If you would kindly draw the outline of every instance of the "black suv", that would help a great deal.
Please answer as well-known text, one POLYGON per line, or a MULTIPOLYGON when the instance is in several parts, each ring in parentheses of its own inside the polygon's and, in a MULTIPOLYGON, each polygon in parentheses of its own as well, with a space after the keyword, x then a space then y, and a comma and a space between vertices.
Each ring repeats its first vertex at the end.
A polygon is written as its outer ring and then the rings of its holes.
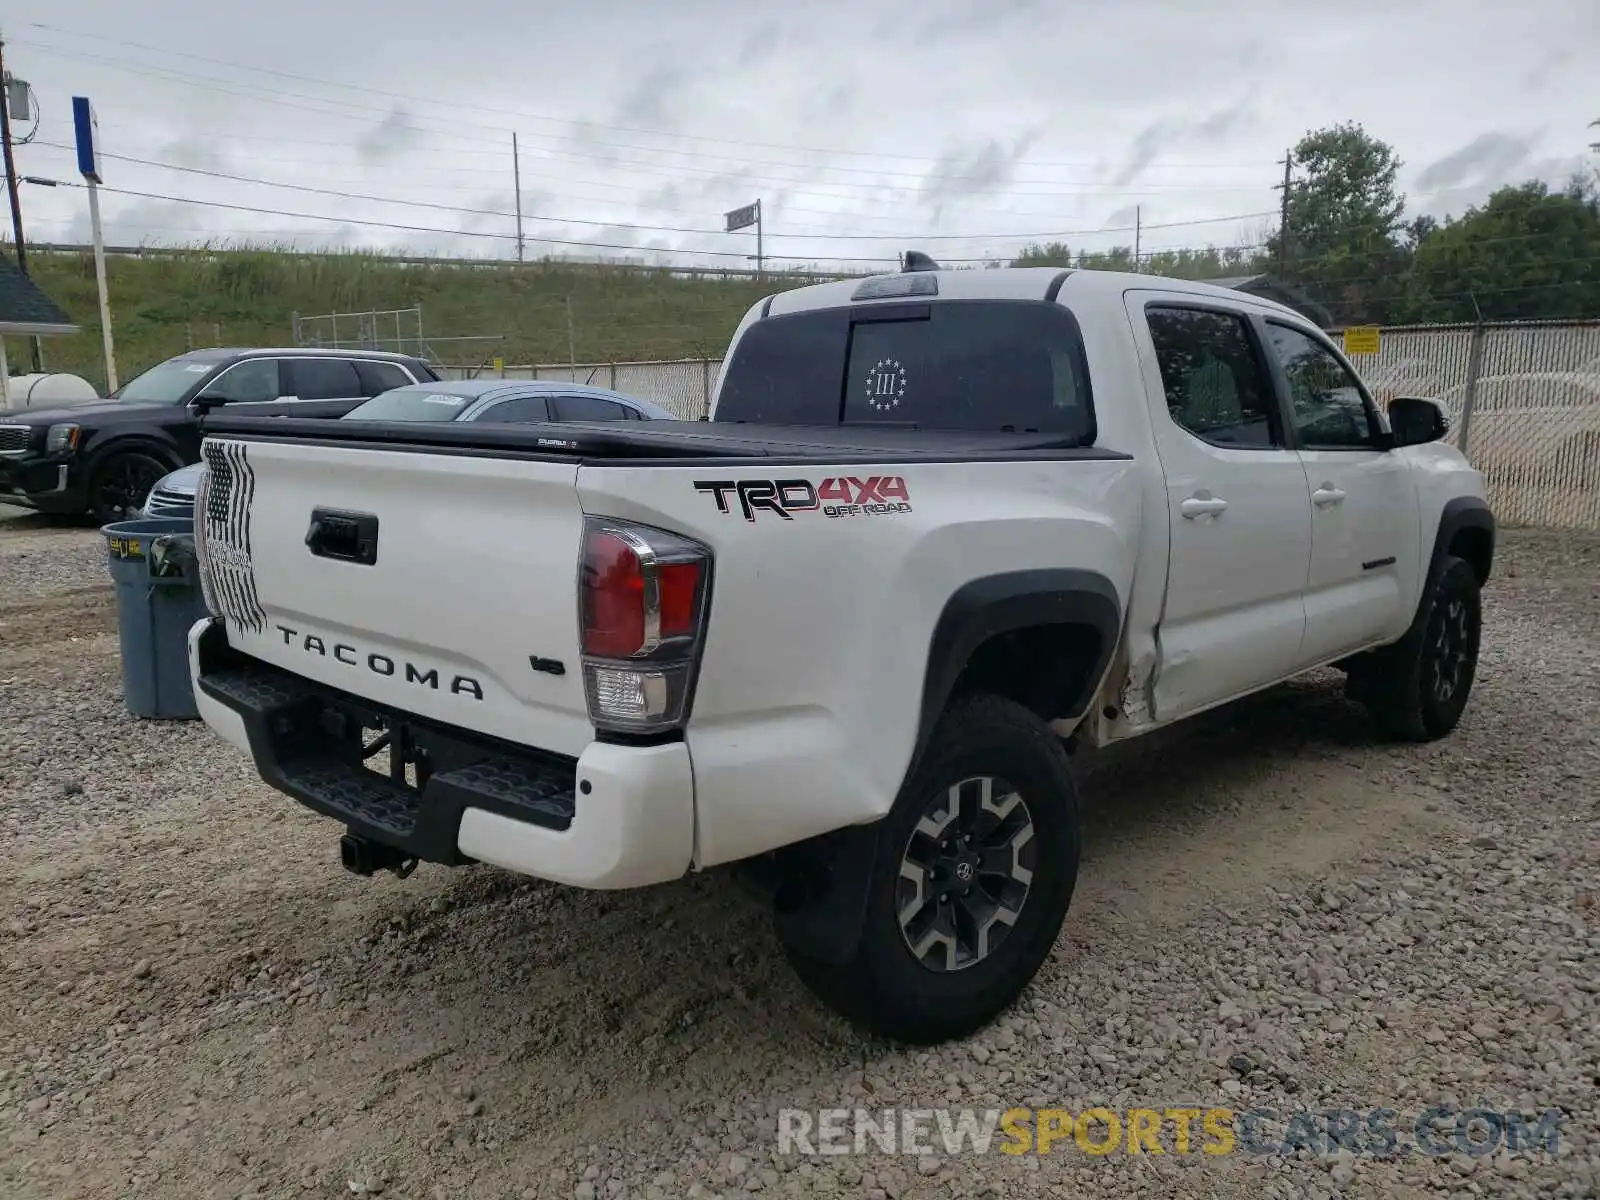
POLYGON ((47 410, 0 411, 0 500, 59 515, 91 515, 101 523, 137 516, 150 488, 169 472, 199 459, 201 413, 222 404, 248 414, 336 418, 389 388, 440 379, 437 373, 421 358, 379 351, 291 348, 287 349, 203 349, 177 356, 150 368, 117 390, 110 400, 47 410))

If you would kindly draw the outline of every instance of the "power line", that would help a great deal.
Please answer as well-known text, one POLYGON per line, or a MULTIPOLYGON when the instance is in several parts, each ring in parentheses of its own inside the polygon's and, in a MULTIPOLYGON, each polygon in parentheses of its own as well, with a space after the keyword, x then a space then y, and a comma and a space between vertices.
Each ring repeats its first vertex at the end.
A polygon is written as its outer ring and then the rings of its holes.
MULTIPOLYGON (((892 221, 896 219, 895 214, 861 211, 860 204, 894 204, 896 195, 878 193, 869 195, 839 194, 785 186, 779 188, 779 197, 773 205, 774 211, 781 214, 804 213, 847 220, 853 223, 892 221), (848 211, 840 207, 822 207, 797 203, 787 197, 808 195, 852 206, 848 211)), ((628 193, 627 205, 632 208, 655 209, 671 212, 704 211, 705 205, 665 204, 660 199, 639 196, 637 183, 632 186, 566 175, 554 176, 525 171, 526 178, 573 183, 586 183, 605 190, 628 193)), ((972 214, 991 213, 995 215, 1050 217, 1055 213, 1024 208, 1011 204, 999 209, 963 203, 963 211, 972 214)), ((547 192, 551 197, 602 203, 620 203, 612 197, 592 196, 564 189, 560 192, 547 192)), ((276 166, 326 167, 329 163, 285 160, 272 158, 246 159, 276 166)), ((495 175, 503 180, 506 171, 489 171, 483 168, 468 168, 445 171, 455 179, 466 171, 495 175)), ((797 225, 786 220, 786 228, 829 234, 833 231, 814 225, 797 225)), ((484 192, 487 187, 430 185, 438 190, 484 192)), ((408 183, 417 170, 430 170, 407 166, 408 183)), ((855 185, 825 184, 821 186, 851 187, 855 185)), ((130 157, 130 161, 147 162, 151 160, 130 157)), ((885 231, 881 236, 892 237, 898 235, 885 231)), ((60 146, 53 143, 48 148, 60 146)))
MULTIPOLYGON (((403 199, 269 180, 101 151, 100 157, 205 177, 349 200, 357 200, 473 215, 514 218, 518 215, 510 211, 441 204, 425 201, 403 199)), ((1135 226, 1109 226, 1100 228, 1044 232, 991 232, 964 234, 889 233, 877 234, 771 232, 767 236, 801 240, 853 241, 857 240, 973 241, 1024 240, 1048 240, 1132 231, 1135 226)), ((581 218, 523 214, 523 219, 562 224, 589 225, 654 232, 670 232, 722 237, 724 230, 581 218)), ((1190 227, 1250 219, 1271 213, 1246 213, 1220 217, 1143 225, 1144 230, 1190 227)), ((71 150, 67 145, 51 142, 39 143, 59 150, 71 150)))
MULTIPOLYGON (((249 213, 455 237, 473 237, 515 242, 515 235, 488 231, 456 230, 325 214, 289 211, 103 186, 99 189, 105 193, 249 213)), ((746 260, 750 255, 742 252, 644 246, 530 236, 529 241, 588 249, 613 249, 645 254, 673 254, 746 260)), ((897 261, 889 256, 865 257, 770 255, 774 259, 799 262, 822 260, 833 262, 879 263, 897 261)), ((84 187, 78 183, 63 181, 57 186, 84 187)), ((984 259, 950 260, 981 263, 984 259)))
MULTIPOLYGON (((441 235, 515 240, 515 234, 433 227, 318 213, 294 212, 219 201, 103 186, 102 192, 256 214, 441 235)), ((513 213, 372 196, 250 178, 117 155, 103 156, 223 179, 349 199, 410 206, 475 215, 511 217, 513 213)), ((1035 241, 1132 231, 1133 226, 1109 227, 1050 234, 880 235, 785 235, 830 240, 892 240, 1035 241)), ((636 245, 535 237, 535 241, 553 245, 746 259, 747 253, 686 248, 641 247, 636 245)), ((719 236, 721 231, 551 217, 541 219, 654 232, 681 232, 704 236, 719 236)), ((1338 279, 1342 283, 1370 282, 1421 274, 1449 274, 1451 267, 1420 269, 1408 264, 1391 271, 1338 279)), ((1242 251, 1265 248, 1267 242, 1228 247, 1173 246, 1153 248, 1141 254, 1141 259, 1161 254, 1242 251)), ((1566 231, 1542 231, 1475 240, 1474 247, 1567 237, 1566 231)), ((1272 215, 1264 212, 1142 226, 1146 229, 1183 228, 1272 215)), ((821 256, 831 262, 889 262, 886 257, 821 256)), ((979 263, 992 260, 988 257, 948 258, 953 263, 979 263)), ((817 256, 774 255, 782 261, 808 261, 817 256)), ((61 186, 83 186, 65 180, 61 186)))
MULTIPOLYGON (((100 190, 105 193, 226 210, 408 232, 435 234, 450 237, 484 238, 515 242, 515 234, 488 231, 456 230, 327 214, 290 211, 113 187, 102 185, 100 190)), ((628 251, 637 254, 669 254, 738 259, 749 259, 748 253, 739 252, 644 246, 530 236, 529 241, 594 250, 605 249, 628 251)), ((893 256, 769 255, 774 259, 790 262, 882 263, 898 261, 893 256)), ((947 258, 941 261, 956 264, 979 264, 997 260, 990 257, 947 258)), ((78 183, 63 181, 58 186, 84 187, 78 183)))

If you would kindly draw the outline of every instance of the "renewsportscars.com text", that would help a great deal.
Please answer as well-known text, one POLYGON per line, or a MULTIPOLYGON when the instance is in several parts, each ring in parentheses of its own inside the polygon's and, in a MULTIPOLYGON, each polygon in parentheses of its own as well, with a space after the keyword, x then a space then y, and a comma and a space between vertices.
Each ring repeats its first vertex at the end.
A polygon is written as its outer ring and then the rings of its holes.
POLYGON ((1293 1110, 1180 1107, 1111 1109, 1023 1108, 1005 1109, 783 1109, 777 1118, 778 1151, 782 1154, 821 1155, 895 1153, 919 1156, 999 1153, 1013 1155, 1077 1152, 1093 1155, 1141 1154, 1282 1156, 1304 1151, 1317 1156, 1345 1153, 1378 1158, 1463 1155, 1477 1158, 1503 1149, 1512 1154, 1555 1156, 1559 1146, 1561 1112, 1551 1109, 1532 1116, 1519 1110, 1429 1108, 1408 1118, 1392 1108, 1293 1110))

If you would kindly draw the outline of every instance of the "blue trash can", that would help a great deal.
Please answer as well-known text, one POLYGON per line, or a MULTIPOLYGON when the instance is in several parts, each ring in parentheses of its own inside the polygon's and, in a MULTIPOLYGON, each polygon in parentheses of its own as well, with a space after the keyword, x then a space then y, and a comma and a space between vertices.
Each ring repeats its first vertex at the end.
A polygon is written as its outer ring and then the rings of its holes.
POLYGON ((121 661, 125 707, 134 716, 153 719, 194 719, 198 717, 187 661, 187 635, 194 622, 207 615, 194 550, 192 518, 151 518, 110 523, 100 530, 107 537, 110 572, 116 587, 121 661))

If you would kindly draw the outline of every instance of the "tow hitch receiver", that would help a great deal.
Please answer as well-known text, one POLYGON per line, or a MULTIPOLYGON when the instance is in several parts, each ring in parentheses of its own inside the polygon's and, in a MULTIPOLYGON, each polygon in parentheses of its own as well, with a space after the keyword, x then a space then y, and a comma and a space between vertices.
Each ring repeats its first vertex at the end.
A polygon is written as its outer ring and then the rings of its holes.
POLYGON ((340 844, 340 860, 345 869, 359 875, 369 877, 379 870, 388 870, 403 880, 417 868, 418 860, 393 847, 353 833, 348 833, 342 836, 340 844))

